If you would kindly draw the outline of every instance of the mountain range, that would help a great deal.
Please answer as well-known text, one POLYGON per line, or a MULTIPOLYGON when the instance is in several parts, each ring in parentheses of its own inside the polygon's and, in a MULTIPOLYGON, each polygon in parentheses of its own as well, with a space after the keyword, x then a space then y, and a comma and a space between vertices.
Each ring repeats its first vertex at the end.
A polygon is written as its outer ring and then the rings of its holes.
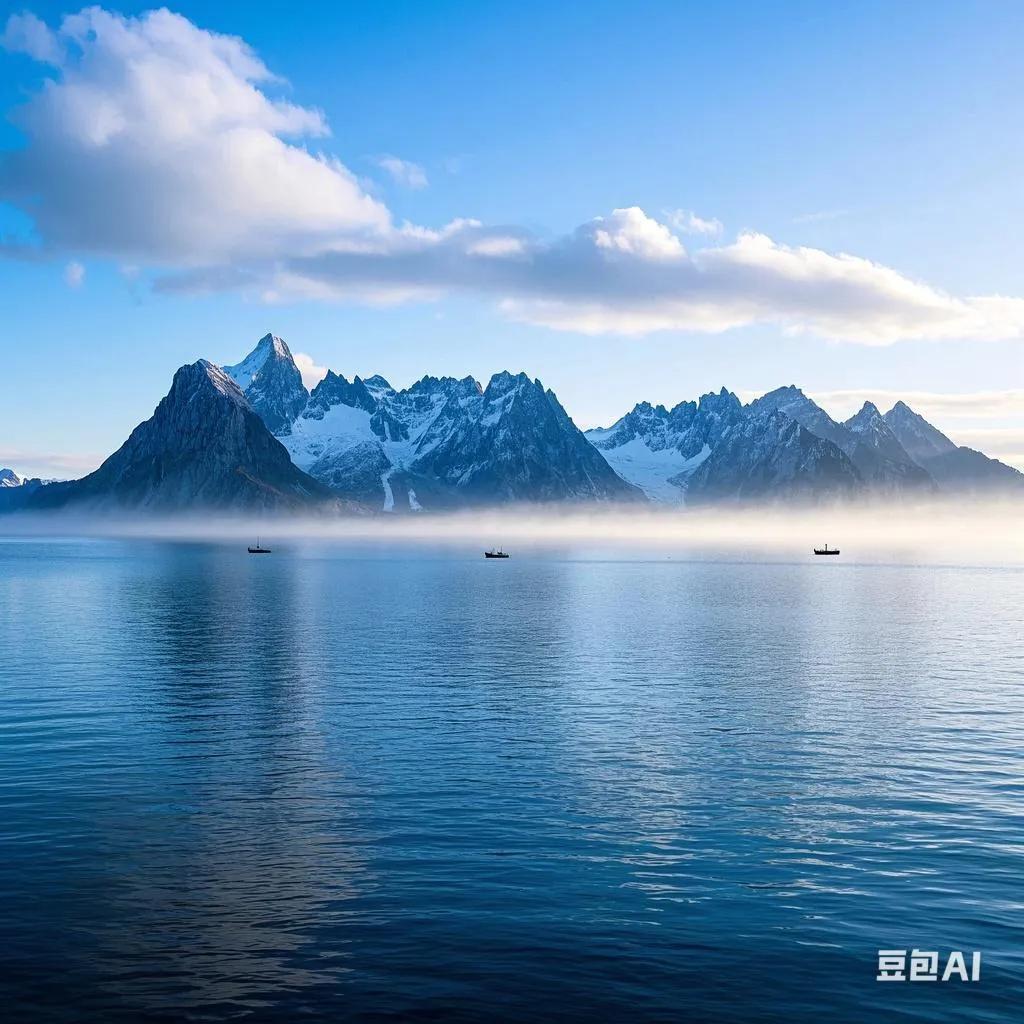
POLYGON ((0 470, 0 509, 111 508, 173 511, 192 509, 401 513, 526 502, 705 504, 772 501, 829 501, 876 495, 892 499, 946 494, 1012 492, 1024 495, 1024 474, 969 448, 960 447, 901 401, 883 415, 870 401, 846 422, 837 422, 795 386, 782 387, 746 404, 726 389, 668 408, 643 401, 609 427, 581 432, 549 389, 525 374, 497 373, 483 387, 474 378, 426 377, 400 391, 379 376, 347 378, 331 371, 309 392, 286 342, 268 333, 241 363, 219 367, 205 360, 181 367, 154 413, 94 473, 73 482, 26 481, 11 470, 0 470))

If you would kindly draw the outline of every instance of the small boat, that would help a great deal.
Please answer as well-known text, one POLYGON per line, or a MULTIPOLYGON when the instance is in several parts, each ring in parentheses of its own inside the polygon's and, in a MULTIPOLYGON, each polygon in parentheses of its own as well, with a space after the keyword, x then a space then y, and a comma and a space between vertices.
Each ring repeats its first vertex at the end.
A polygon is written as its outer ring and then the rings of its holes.
POLYGON ((247 546, 248 553, 253 554, 267 554, 271 553, 271 549, 260 546, 260 538, 258 536, 256 546, 247 546))
POLYGON ((485 551, 485 558, 492 559, 506 559, 510 557, 508 553, 504 552, 501 548, 485 551))
POLYGON ((822 548, 815 547, 813 550, 814 554, 820 556, 834 556, 840 554, 840 549, 836 548, 829 548, 827 544, 822 548))

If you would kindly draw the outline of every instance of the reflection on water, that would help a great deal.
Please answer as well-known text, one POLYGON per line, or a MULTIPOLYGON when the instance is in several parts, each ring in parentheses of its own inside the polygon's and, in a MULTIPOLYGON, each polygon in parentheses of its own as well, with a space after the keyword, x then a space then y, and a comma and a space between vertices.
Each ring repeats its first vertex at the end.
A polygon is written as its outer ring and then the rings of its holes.
POLYGON ((261 560, 222 544, 50 540, 0 544, 0 889, 5 897, 0 939, 9 955, 0 986, 17 1019, 92 1020, 498 1019, 761 1020, 1015 1020, 1024 985, 1020 948, 1022 669, 1017 633, 1024 580, 1022 569, 667 559, 599 560, 577 551, 491 563, 428 547, 400 550, 296 542, 261 560), (980 985, 880 985, 873 981, 879 947, 983 950, 985 978, 980 985))

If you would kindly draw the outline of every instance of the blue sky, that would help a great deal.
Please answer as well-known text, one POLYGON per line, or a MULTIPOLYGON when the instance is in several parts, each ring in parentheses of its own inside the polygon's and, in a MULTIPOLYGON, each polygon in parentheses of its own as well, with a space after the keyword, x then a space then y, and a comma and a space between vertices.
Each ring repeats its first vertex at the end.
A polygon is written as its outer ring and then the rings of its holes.
MULTIPOLYGON (((836 415, 848 415, 863 398, 902 395, 956 439, 1024 465, 1024 217, 1022 112, 1024 8, 1011 3, 831 4, 519 4, 174 4, 172 22, 97 20, 53 35, 23 16, 8 26, 0 62, 0 105, 9 116, 0 129, 0 230, 4 235, 0 464, 49 475, 75 475, 115 448, 166 391, 174 368, 199 357, 236 362, 270 329, 321 366, 408 383, 425 373, 487 376, 506 367, 542 378, 582 426, 608 423, 642 399, 673 404, 724 384, 746 395, 797 382, 836 415), (207 32, 240 37, 277 80, 258 75, 207 32), (132 61, 151 70, 154 97, 142 104, 125 73, 132 61), (256 147, 223 150, 225 118, 256 147), (189 88, 205 75, 218 86, 205 124, 207 87, 190 99, 189 88), (46 80, 64 89, 59 109, 39 100, 46 80), (334 159, 281 172, 300 152, 334 159)), ((37 2, 24 8, 54 31, 67 9, 37 2)), ((147 6, 120 5, 130 20, 147 6)))

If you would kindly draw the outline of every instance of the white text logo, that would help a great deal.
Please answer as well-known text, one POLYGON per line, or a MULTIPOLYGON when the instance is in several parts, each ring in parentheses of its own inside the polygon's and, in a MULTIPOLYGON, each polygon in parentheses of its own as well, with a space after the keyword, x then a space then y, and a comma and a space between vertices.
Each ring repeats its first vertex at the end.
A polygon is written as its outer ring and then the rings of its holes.
POLYGON ((945 981, 955 980, 976 982, 980 980, 981 962, 981 953, 977 951, 970 953, 970 968, 969 972, 965 953, 958 951, 950 952, 940 976, 939 970, 940 954, 936 951, 886 949, 878 951, 878 968, 877 981, 945 981))

